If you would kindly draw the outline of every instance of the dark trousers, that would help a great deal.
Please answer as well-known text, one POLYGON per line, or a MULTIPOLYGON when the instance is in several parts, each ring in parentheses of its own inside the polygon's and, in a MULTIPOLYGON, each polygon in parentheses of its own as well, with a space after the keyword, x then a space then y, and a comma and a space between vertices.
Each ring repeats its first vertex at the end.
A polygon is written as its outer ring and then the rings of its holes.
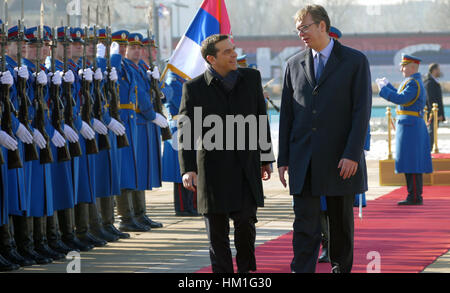
POLYGON ((182 183, 174 183, 174 204, 175 212, 189 212, 193 213, 197 212, 197 193, 189 190, 185 189, 182 183))
POLYGON ((416 202, 420 202, 424 199, 422 198, 423 188, 423 174, 407 174, 406 172, 405 176, 406 178, 408 195, 407 198, 408 201, 416 202))
POLYGON ((247 185, 246 187, 241 210, 227 214, 205 214, 205 219, 206 229, 210 244, 210 256, 213 273, 234 273, 230 244, 229 235, 230 230, 229 219, 233 219, 234 229, 234 241, 237 252, 236 257, 237 268, 239 273, 243 273, 256 270, 255 246, 256 234, 255 224, 257 221, 256 217, 257 207, 250 190, 247 185))
MULTIPOLYGON (((293 228, 293 249, 294 255, 291 265, 291 271, 298 273, 313 273, 315 272, 321 240, 321 224, 320 197, 311 195, 310 174, 308 169, 303 190, 300 195, 294 195, 294 208, 295 218, 293 228)), ((354 224, 353 211, 354 195, 345 195, 341 196, 326 196, 329 225, 329 256, 332 267, 334 268, 338 267, 341 272, 347 273, 351 272, 353 262, 354 234, 354 224)))

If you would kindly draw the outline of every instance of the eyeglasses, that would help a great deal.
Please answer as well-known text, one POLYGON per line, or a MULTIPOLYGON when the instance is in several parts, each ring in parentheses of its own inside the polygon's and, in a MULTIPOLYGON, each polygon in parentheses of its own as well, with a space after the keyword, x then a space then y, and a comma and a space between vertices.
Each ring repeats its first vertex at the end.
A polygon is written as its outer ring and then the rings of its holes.
POLYGON ((297 29, 293 30, 294 33, 298 34, 302 33, 306 33, 309 29, 311 25, 319 23, 317 22, 313 22, 313 23, 306 25, 304 25, 297 29))

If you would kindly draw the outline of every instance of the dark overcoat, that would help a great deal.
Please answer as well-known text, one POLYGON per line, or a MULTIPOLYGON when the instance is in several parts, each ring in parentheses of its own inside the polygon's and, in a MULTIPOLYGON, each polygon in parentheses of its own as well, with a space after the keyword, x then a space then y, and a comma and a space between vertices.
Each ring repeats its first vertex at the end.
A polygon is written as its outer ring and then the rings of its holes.
POLYGON ((365 165, 363 150, 370 118, 372 98, 370 70, 368 60, 361 52, 342 45, 336 40, 330 56, 319 80, 315 80, 313 57, 311 48, 304 50, 288 60, 283 86, 280 117, 278 166, 288 166, 290 194, 300 194, 303 188, 307 169, 311 166, 312 195, 317 196, 323 195, 332 196, 338 196, 362 193, 367 190, 367 184, 364 179, 365 165), (339 174, 338 163, 344 158, 359 162, 356 175, 344 181, 339 174))
POLYGON ((182 175, 188 172, 197 172, 198 176, 197 189, 198 213, 229 213, 235 211, 239 211, 242 207, 244 184, 248 185, 258 207, 263 206, 264 200, 261 176, 261 165, 273 162, 260 154, 271 152, 270 135, 270 130, 268 126, 261 132, 265 135, 262 137, 258 131, 249 131, 249 126, 245 126, 245 147, 241 150, 236 150, 237 144, 237 134, 236 123, 229 127, 226 124, 226 115, 234 116, 241 115, 249 121, 254 117, 257 122, 261 116, 266 122, 266 108, 262 87, 260 73, 254 69, 240 68, 237 82, 230 94, 225 94, 218 79, 213 76, 208 70, 203 74, 184 84, 179 114, 179 154, 180 170, 182 175), (257 146, 252 148, 248 142, 253 134, 257 135, 257 146), (217 143, 217 147, 211 148, 205 144, 206 140, 217 143), (203 147, 196 150, 192 147, 196 141, 200 141, 203 147), (197 108, 197 114, 201 109, 201 114, 194 118, 194 108, 197 108), (235 135, 227 137, 233 126, 235 135), (209 140, 210 136, 214 132, 218 134, 214 139, 209 140), (188 120, 191 125, 191 131, 187 128, 188 120), (221 132, 223 143, 218 140, 221 132), (260 138, 267 138, 266 143, 260 138), (189 144, 187 137, 191 136, 189 144), (217 123, 211 121, 222 120, 217 123), (218 124, 222 124, 222 130, 218 124), (200 135, 195 135, 196 131, 200 135))

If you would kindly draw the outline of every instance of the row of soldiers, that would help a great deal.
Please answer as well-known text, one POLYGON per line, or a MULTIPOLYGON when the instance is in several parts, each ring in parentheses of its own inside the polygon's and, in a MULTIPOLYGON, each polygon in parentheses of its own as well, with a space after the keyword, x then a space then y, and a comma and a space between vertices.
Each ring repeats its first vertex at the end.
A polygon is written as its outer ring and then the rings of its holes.
MULTIPOLYGON (((14 270, 22 266, 50 263, 63 258, 69 251, 87 251, 130 236, 127 232, 141 232, 162 227, 161 223, 153 221, 146 215, 145 190, 161 187, 161 129, 168 128, 168 121, 154 103, 161 97, 158 68, 151 64, 155 57, 157 47, 152 39, 122 30, 111 34, 110 29, 88 29, 61 27, 54 30, 46 26, 21 29, 20 24, 5 31, 2 46, 4 70, 0 73, 2 112, 0 138, 1 152, 4 162, 0 167, 0 271, 14 270), (121 216, 119 230, 114 225, 114 205, 121 216)), ((161 90, 167 97, 172 93, 169 85, 161 90)))

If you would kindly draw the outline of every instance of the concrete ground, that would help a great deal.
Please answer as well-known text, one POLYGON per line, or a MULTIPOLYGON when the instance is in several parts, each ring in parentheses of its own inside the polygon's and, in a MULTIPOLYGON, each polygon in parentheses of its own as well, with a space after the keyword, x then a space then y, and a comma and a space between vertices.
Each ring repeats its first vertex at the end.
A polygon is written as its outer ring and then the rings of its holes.
MULTIPOLYGON (((108 243, 107 247, 97 248, 89 252, 81 252, 80 267, 81 273, 192 273, 203 267, 210 265, 208 250, 208 241, 205 230, 205 225, 202 217, 175 217, 173 208, 172 183, 165 183, 162 188, 147 193, 148 214, 152 219, 163 223, 165 227, 144 233, 130 233, 132 238, 112 243, 108 243)), ((264 183, 266 197, 265 207, 258 210, 257 237, 257 245, 278 237, 292 230, 293 216, 291 197, 281 184, 275 172, 270 181, 264 183)), ((379 174, 378 169, 378 161, 368 161, 369 191, 365 194, 368 201, 372 200, 398 187, 380 187, 378 183, 379 174)), ((34 266, 20 269, 17 273, 65 273, 68 268, 76 268, 73 261, 66 260, 43 266, 34 266)), ((435 272, 450 273, 450 253, 446 253, 423 271, 426 272, 435 272)), ((230 238, 232 239, 233 231, 231 231, 230 238)))

